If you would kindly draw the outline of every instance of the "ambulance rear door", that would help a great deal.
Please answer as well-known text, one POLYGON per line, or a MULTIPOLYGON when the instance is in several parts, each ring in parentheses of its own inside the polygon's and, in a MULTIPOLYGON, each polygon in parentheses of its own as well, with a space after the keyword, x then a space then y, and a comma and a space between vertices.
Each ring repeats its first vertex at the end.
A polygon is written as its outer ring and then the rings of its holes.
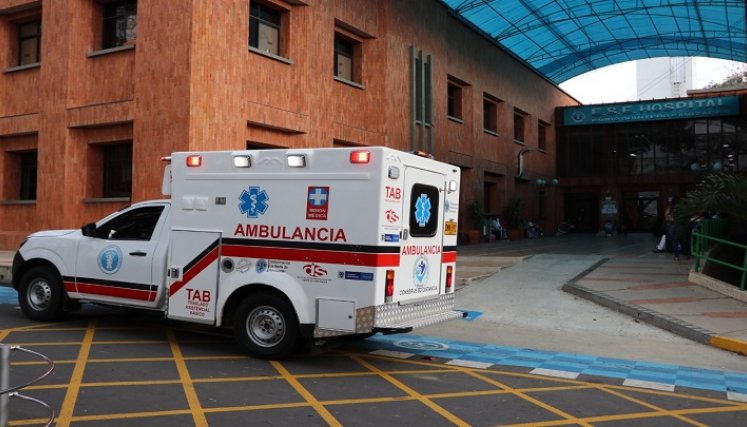
POLYGON ((170 252, 171 258, 168 264, 168 279, 169 283, 168 298, 168 318, 208 324, 215 324, 215 311, 218 288, 218 264, 220 256, 220 232, 176 230, 172 230, 172 236, 170 252))
POLYGON ((442 210, 444 199, 444 175, 412 167, 406 167, 404 176, 403 219, 402 247, 400 265, 395 280, 395 301, 403 302, 437 296, 441 291, 441 259, 443 247, 442 210))

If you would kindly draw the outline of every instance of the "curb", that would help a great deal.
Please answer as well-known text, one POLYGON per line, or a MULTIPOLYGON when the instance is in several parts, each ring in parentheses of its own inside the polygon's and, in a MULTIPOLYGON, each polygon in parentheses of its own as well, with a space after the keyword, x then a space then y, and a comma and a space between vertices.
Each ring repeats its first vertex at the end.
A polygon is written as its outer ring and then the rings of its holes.
POLYGON ((720 349, 747 356, 747 341, 718 335, 713 332, 661 313, 639 306, 627 302, 594 290, 582 286, 573 282, 578 278, 574 278, 573 281, 564 284, 561 290, 630 316, 688 339, 720 349))
POLYGON ((579 274, 561 287, 563 291, 574 295, 640 320, 688 339, 720 349, 747 356, 747 341, 719 335, 711 331, 659 312, 627 302, 598 291, 587 288, 578 284, 577 281, 607 262, 610 258, 604 258, 579 274))
POLYGON ((742 340, 723 336, 715 336, 711 337, 710 344, 715 347, 734 352, 742 355, 747 356, 747 341, 742 340))
POLYGON ((562 290, 564 291, 630 316, 668 331, 680 336, 705 344, 711 345, 711 341, 715 334, 710 331, 672 317, 643 307, 628 303, 600 292, 595 291, 572 282, 563 285, 562 290))

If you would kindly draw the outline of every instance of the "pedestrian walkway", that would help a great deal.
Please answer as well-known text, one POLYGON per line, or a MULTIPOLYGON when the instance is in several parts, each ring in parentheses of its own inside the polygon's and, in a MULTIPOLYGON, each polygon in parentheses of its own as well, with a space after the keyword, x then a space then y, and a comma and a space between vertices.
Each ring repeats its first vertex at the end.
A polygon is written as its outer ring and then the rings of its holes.
MULTIPOLYGON (((589 269, 567 283, 563 290, 698 342, 747 355, 747 293, 736 288, 730 290, 730 296, 709 289, 689 280, 693 260, 684 258, 676 262, 672 255, 666 253, 656 254, 652 252, 655 243, 653 237, 645 234, 605 237, 580 234, 556 237, 489 243, 458 248, 458 260, 491 257, 522 259, 542 254, 598 255, 603 258, 589 269)), ((457 275, 465 273, 458 266, 457 275)))

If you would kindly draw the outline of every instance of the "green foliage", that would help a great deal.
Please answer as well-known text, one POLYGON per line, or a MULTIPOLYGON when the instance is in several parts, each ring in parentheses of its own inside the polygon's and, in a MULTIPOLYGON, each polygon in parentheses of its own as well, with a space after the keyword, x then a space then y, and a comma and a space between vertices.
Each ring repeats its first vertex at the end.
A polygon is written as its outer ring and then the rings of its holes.
POLYGON ((696 189, 690 192, 674 206, 673 211, 676 220, 686 223, 693 215, 703 212, 718 212, 723 215, 733 218, 739 221, 747 221, 747 177, 741 174, 725 172, 719 172, 707 176, 697 185, 696 189))
POLYGON ((486 220, 484 210, 482 204, 478 201, 473 201, 468 207, 468 213, 475 229, 482 229, 486 220))
POLYGON ((522 205, 522 200, 517 197, 513 197, 504 208, 502 212, 502 217, 501 219, 507 228, 514 229, 520 228, 519 227, 521 219, 522 205))
POLYGON ((713 81, 707 85, 706 85, 704 89, 718 89, 725 88, 744 87, 747 80, 747 70, 743 67, 739 67, 725 77, 723 81, 717 83, 713 81))

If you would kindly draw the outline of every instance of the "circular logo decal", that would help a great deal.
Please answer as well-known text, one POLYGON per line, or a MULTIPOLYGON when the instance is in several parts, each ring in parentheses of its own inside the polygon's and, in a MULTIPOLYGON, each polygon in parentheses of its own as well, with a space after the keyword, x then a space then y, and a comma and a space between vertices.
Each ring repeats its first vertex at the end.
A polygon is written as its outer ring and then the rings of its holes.
POLYGON ((429 350, 433 351, 448 350, 449 346, 443 343, 433 341, 421 340, 402 340, 394 342, 395 346, 408 349, 417 350, 429 350))
POLYGON ((414 271, 413 275, 415 283, 419 286, 423 286, 427 282, 429 270, 429 265, 427 259, 421 255, 416 259, 414 267, 414 271))
POLYGON ((580 122, 584 120, 585 119, 585 115, 583 112, 579 111, 572 113, 572 119, 576 122, 580 122))
POLYGON ((258 273, 262 273, 267 270, 268 266, 268 261, 265 259, 258 259, 256 265, 256 272, 258 273))
POLYGON ((99 269, 106 274, 114 274, 120 269, 123 258, 121 249, 117 246, 112 245, 105 248, 99 253, 98 259, 99 269))

